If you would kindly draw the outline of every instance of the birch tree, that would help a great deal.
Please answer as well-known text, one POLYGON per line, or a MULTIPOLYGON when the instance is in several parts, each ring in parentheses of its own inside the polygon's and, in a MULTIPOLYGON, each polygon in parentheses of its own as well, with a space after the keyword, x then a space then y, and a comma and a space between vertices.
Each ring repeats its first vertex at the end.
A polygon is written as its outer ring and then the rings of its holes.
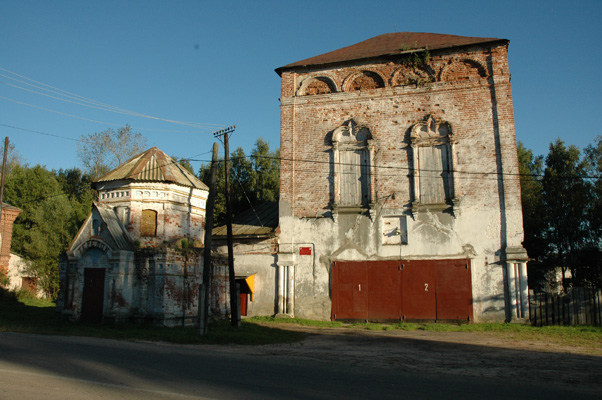
POLYGON ((133 156, 144 151, 147 145, 146 139, 139 133, 135 133, 129 125, 115 130, 110 128, 104 131, 80 136, 80 140, 77 145, 77 152, 85 172, 89 174, 93 179, 97 179, 119 165, 123 163, 133 156))

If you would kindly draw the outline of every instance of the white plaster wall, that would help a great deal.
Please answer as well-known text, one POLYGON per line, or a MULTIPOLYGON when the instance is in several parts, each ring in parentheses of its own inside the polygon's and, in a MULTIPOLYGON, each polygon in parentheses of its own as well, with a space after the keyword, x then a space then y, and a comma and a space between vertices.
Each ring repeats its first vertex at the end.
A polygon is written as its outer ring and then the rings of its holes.
POLYGON ((447 213, 428 212, 420 214, 415 218, 407 214, 407 244, 391 245, 383 244, 382 220, 384 215, 402 215, 404 210, 385 209, 373 222, 367 215, 339 215, 336 222, 329 218, 296 218, 280 216, 281 242, 289 242, 280 246, 280 253, 287 251, 294 254, 295 276, 295 316, 301 318, 330 319, 331 302, 330 293, 330 272, 333 260, 353 261, 397 259, 454 259, 471 258, 474 322, 505 321, 504 284, 503 268, 498 259, 501 247, 499 210, 458 210, 460 215, 455 217, 447 213), (298 249, 308 243, 315 247, 315 256, 310 257, 298 255, 298 249), (290 246, 291 237, 295 244, 290 246))
MULTIPOLYGON (((273 252, 274 246, 274 239, 268 239, 264 240, 259 240, 248 243, 237 242, 234 248, 234 262, 235 274, 239 276, 255 274, 255 291, 252 302, 249 296, 248 309, 248 316, 270 316, 276 314, 276 303, 277 295, 276 291, 277 273, 276 256, 273 252)), ((227 247, 221 243, 216 246, 219 253, 227 257, 227 247)))
POLYGON ((202 246, 204 235, 205 206, 208 195, 207 191, 168 183, 136 182, 124 182, 118 181, 99 185, 99 202, 116 207, 123 206, 129 208, 129 221, 122 221, 134 239, 140 240, 142 247, 155 247, 165 241, 169 242, 181 238, 191 238, 198 247, 202 246), (149 209, 157 212, 157 228, 156 237, 140 237, 140 230, 141 213, 143 209, 149 209))

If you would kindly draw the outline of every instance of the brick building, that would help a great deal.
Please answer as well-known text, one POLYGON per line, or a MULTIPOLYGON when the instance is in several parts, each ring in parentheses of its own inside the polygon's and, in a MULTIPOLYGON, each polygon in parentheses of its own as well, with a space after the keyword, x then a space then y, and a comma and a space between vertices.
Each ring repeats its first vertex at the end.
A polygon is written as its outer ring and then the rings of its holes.
POLYGON ((513 108, 507 55, 509 40, 424 33, 401 32, 381 35, 344 48, 278 68, 281 79, 281 163, 278 267, 276 313, 319 319, 365 319, 499 321, 528 318, 526 263, 527 255, 521 244, 523 232, 513 108))
POLYGON ((60 268, 61 290, 57 304, 59 311, 77 320, 100 321, 150 320, 159 325, 194 325, 198 318, 198 287, 202 280, 202 265, 200 255, 204 237, 205 205, 209 190, 202 182, 157 148, 151 148, 126 162, 97 180, 94 185, 98 192, 98 200, 70 246, 60 268))

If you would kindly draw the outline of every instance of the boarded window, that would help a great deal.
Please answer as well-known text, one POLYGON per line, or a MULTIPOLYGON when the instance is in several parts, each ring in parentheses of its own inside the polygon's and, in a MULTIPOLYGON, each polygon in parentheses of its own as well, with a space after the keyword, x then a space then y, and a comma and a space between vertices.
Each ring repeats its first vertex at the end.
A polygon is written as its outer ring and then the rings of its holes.
POLYGON ((350 151, 340 151, 340 205, 368 205, 369 201, 369 153, 367 149, 361 149, 350 151))
POLYGON ((420 202, 427 204, 444 203, 451 198, 449 181, 450 175, 448 148, 447 144, 428 147, 420 147, 418 150, 419 166, 420 202))
POLYGON ((142 210, 141 231, 141 236, 156 236, 157 224, 157 212, 153 210, 142 210))

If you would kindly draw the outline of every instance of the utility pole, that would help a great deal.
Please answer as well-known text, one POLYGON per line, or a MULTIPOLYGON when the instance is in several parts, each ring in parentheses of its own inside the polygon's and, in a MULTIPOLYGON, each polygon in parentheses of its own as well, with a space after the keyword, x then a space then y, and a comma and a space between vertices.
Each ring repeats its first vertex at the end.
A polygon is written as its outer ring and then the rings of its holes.
POLYGON ((5 136, 4 150, 4 154, 3 158, 1 178, 0 187, 0 254, 2 250, 2 243, 4 232, 4 228, 2 215, 3 207, 3 200, 4 188, 5 178, 6 164, 7 154, 9 143, 9 138, 5 136))
POLYGON ((223 138, 225 157, 225 186, 226 208, 227 241, 228 255, 228 263, 230 295, 231 325, 238 328, 241 325, 240 310, 238 306, 239 300, 239 295, 236 284, 234 267, 233 246, 232 217, 230 187, 230 182, 229 135, 235 130, 236 126, 230 126, 230 127, 214 132, 214 136, 223 138))
POLYGON ((211 250, 212 246, 212 233, 214 210, 214 206, 216 194, 216 178, 218 158, 218 152, 219 148, 217 142, 214 142, 212 160, 210 174, 210 188, 206 206, 206 212, 205 229, 203 282, 199 302, 199 335, 206 335, 208 332, 208 316, 210 305, 210 294, 212 275, 211 250))

